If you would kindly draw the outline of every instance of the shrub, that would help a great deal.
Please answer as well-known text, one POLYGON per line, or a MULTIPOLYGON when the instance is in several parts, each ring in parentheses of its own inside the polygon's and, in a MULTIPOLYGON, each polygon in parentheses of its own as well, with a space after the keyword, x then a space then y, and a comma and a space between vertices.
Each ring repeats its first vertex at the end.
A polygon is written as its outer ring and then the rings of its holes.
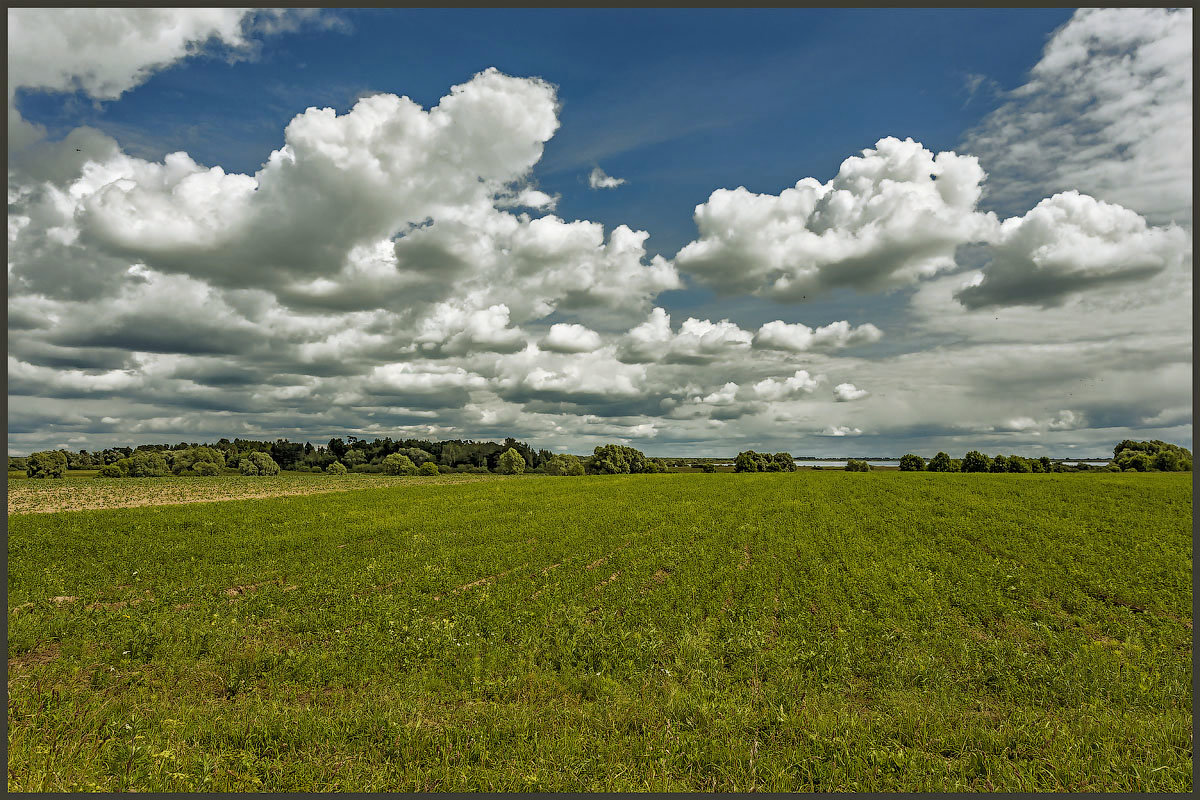
POLYGON ((910 453, 905 455, 900 459, 899 468, 902 471, 923 471, 925 468, 925 461, 919 456, 910 453))
POLYGON ((199 476, 216 476, 222 473, 221 468, 215 463, 207 461, 201 461, 193 464, 191 470, 192 474, 199 476))
POLYGON ((416 474, 424 476, 435 476, 439 474, 438 466, 432 461, 427 461, 418 468, 416 474))
POLYGON ((478 465, 468 467, 465 471, 469 473, 476 474, 489 474, 490 472, 486 466, 478 465))
POLYGON ((525 468, 525 459, 514 449, 510 448, 500 456, 497 471, 502 474, 521 474, 525 468))
POLYGON ((856 459, 849 459, 846 464, 845 471, 864 472, 870 471, 871 467, 869 463, 865 461, 856 459))
POLYGON ((97 477, 100 478, 120 478, 125 477, 125 473, 122 472, 121 468, 115 463, 102 466, 99 470, 97 477))
POLYGON ((243 456, 239 461, 239 469, 243 475, 252 476, 270 476, 279 474, 279 466, 269 454, 255 451, 243 456))
POLYGON ((381 463, 383 473, 390 475, 411 475, 415 473, 417 469, 417 465, 408 456, 401 453, 394 453, 385 457, 381 463))
POLYGON ((717 469, 715 465, 710 463, 705 463, 700 466, 701 471, 704 473, 716 473, 717 469))
POLYGON ((346 475, 348 471, 345 465, 338 461, 334 461, 326 467, 325 473, 332 475, 346 475))
POLYGON ((31 454, 28 459, 26 467, 27 476, 31 478, 63 478, 68 465, 66 455, 63 451, 42 451, 31 454))
POLYGON ((545 465, 545 470, 546 474, 554 476, 579 476, 584 474, 584 469, 582 463, 579 458, 573 455, 565 454, 556 454, 549 459, 545 465))

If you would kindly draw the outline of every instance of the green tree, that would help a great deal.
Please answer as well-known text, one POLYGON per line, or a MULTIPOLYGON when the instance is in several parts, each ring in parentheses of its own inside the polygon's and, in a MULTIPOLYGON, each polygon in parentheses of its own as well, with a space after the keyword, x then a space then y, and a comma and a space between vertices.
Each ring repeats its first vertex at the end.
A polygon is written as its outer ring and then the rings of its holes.
POLYGON ((940 472, 950 472, 951 460, 947 453, 940 451, 928 462, 927 471, 940 472))
POLYGON ((766 454, 751 450, 741 452, 735 457, 734 464, 735 472, 761 472, 768 471, 769 465, 772 461, 771 457, 766 454))
POLYGON ((524 471, 526 464, 524 457, 515 448, 510 448, 500 455, 497 471, 502 474, 520 474, 524 471))
POLYGON ((1020 456, 1014 455, 1010 455, 1007 460, 1006 467, 1006 471, 1010 473, 1030 473, 1032 470, 1028 460, 1020 456))
POLYGON ((850 459, 846 462, 845 471, 862 472, 866 472, 871 470, 870 464, 864 460, 850 459))
POLYGON ((579 458, 573 455, 565 454, 555 454, 550 457, 545 465, 546 474, 554 476, 579 476, 584 474, 584 470, 583 465, 579 458))
MULTIPOLYGON (((394 453, 385 457, 382 462, 382 470, 384 474, 393 475, 413 475, 417 470, 417 466, 409 456, 399 453, 394 453)), ((431 461, 433 457, 429 457, 425 461, 431 461)))
POLYGON ((348 471, 345 465, 338 461, 333 461, 326 467, 325 472, 330 475, 341 476, 346 475, 348 471))
POLYGON ((707 473, 709 474, 717 472, 717 468, 713 463, 706 462, 701 464, 700 468, 703 473, 707 473))
POLYGON ((162 477, 170 474, 170 470, 165 457, 160 451, 138 450, 128 458, 117 462, 128 477, 162 477))
POLYGON ((991 469, 992 461, 985 455, 978 451, 970 451, 964 457, 962 465, 962 472, 974 473, 981 472, 989 472, 991 469))
POLYGON ((588 472, 594 474, 639 474, 649 471, 647 460, 644 454, 635 448, 613 444, 597 446, 585 467, 588 472))
POLYGON ((64 451, 57 450, 53 451, 41 451, 33 453, 28 457, 26 470, 28 478, 62 478, 68 467, 67 457, 64 451))
POLYGON ((120 478, 125 477, 125 475, 120 468, 115 464, 107 464, 101 467, 100 468, 97 477, 100 478, 120 478))
POLYGON ((279 474, 279 466, 267 452, 255 451, 241 458, 239 462, 239 469, 243 475, 254 476, 270 476, 279 474))
POLYGON ((439 474, 439 470, 437 464, 432 461, 428 461, 421 465, 417 470, 417 474, 423 476, 435 476, 439 474))
POLYGON ((791 472, 795 472, 797 468, 793 457, 788 452, 779 452, 771 456, 771 463, 776 468, 770 471, 791 472))
POLYGON ((899 468, 902 471, 923 471, 925 468, 925 461, 919 456, 910 453, 905 455, 900 459, 899 468))

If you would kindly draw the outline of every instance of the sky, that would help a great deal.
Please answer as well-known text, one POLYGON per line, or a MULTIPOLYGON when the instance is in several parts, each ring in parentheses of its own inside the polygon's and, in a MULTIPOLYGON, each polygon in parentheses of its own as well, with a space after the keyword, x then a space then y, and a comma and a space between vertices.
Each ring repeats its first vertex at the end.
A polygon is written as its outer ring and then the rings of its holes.
POLYGON ((510 435, 548 449, 582 454, 605 442, 627 443, 651 455, 726 456, 748 448, 822 457, 987 452, 1095 458, 1126 437, 1192 444, 1192 12, 1186 9, 896 10, 477 10, 9 9, 8 453, 234 437, 323 442, 334 436, 496 440, 510 435))

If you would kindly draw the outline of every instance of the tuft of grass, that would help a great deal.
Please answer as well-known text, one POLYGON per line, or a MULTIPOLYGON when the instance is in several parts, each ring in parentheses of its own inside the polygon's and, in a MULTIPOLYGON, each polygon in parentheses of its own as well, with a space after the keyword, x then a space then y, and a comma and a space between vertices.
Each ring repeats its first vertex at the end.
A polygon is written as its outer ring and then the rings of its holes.
POLYGON ((1191 791, 1191 476, 1171 474, 976 475, 830 471, 772 474, 599 476, 380 483, 330 494, 10 516, 9 524, 9 789, 20 791, 1191 791))

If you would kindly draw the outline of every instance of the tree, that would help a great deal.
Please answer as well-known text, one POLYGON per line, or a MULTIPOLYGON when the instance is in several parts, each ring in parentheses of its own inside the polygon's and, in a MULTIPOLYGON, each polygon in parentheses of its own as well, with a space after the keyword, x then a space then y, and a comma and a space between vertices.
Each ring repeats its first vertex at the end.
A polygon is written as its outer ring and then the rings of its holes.
POLYGON ((279 474, 279 466, 267 452, 255 451, 240 459, 239 469, 243 475, 254 476, 270 476, 279 474))
POLYGON ((100 468, 97 477, 100 478, 121 478, 126 476, 119 467, 115 464, 106 464, 100 468))
POLYGON ((417 470, 416 474, 424 476, 435 476, 439 474, 438 466, 432 461, 428 461, 421 465, 417 470))
POLYGON ((546 474, 556 476, 579 476, 584 474, 584 469, 582 463, 579 458, 573 455, 565 454, 552 455, 546 462, 545 467, 546 474))
POLYGON ((853 459, 849 459, 846 464, 845 471, 864 472, 870 471, 871 467, 869 463, 863 460, 853 459))
MULTIPOLYGON (((385 457, 382 462, 382 469, 384 474, 393 475, 411 475, 417 472, 417 466, 408 456, 401 453, 394 453, 385 457)), ((429 457, 425 461, 431 461, 433 457, 429 457)))
POLYGON ((750 450, 739 453, 735 458, 734 464, 735 472, 764 472, 769 470, 769 466, 773 461, 772 457, 767 454, 750 450))
POLYGON ((927 471, 942 472, 950 472, 951 460, 947 453, 940 451, 928 462, 927 471))
POLYGON ((1029 473, 1032 471, 1028 460, 1016 455, 1010 455, 1007 460, 1006 467, 1006 471, 1012 473, 1029 473))
POLYGON ((216 463, 208 461, 200 461, 192 465, 192 474, 199 476, 216 476, 221 474, 221 468, 216 463))
POLYGON ((711 463, 705 462, 699 467, 703 473, 716 473, 717 469, 715 465, 711 463))
POLYGON ((401 448, 395 453, 406 457, 414 465, 414 469, 427 461, 435 460, 432 454, 420 448, 401 448))
POLYGON ((788 452, 779 452, 771 456, 771 464, 776 468, 769 471, 793 472, 797 470, 794 458, 788 452))
POLYGON ((500 456, 498 467, 498 471, 502 474, 520 474, 524 471, 526 464, 524 457, 515 449, 511 447, 500 456))
POLYGON ((327 466, 325 470, 327 474, 338 476, 346 475, 348 471, 345 465, 338 461, 334 461, 327 466))
POLYGON ((593 474, 639 474, 649 471, 646 457, 642 452, 634 448, 615 444, 609 444, 602 446, 597 446, 592 457, 587 460, 586 471, 593 474))
POLYGON ((1051 459, 1047 456, 1043 456, 1038 459, 1039 463, 1040 462, 1043 472, 1048 473, 1052 472, 1052 464, 1051 459))
POLYGON ((137 450, 130 458, 119 460, 117 464, 128 477, 161 477, 170 474, 170 470, 166 460, 161 452, 146 450, 137 450))
POLYGON ((169 464, 172 472, 177 475, 204 474, 216 475, 220 473, 225 464, 225 455, 219 450, 204 445, 191 448, 172 451, 169 457, 169 464), (200 464, 208 464, 212 466, 198 469, 200 464))
POLYGON ((68 466, 67 457, 63 451, 56 450, 54 451, 42 451, 33 453, 29 456, 26 467, 27 477, 32 478, 63 478, 68 466))
POLYGON ((1008 471, 1008 461, 1006 457, 1002 455, 998 455, 992 459, 989 466, 989 471, 992 473, 1002 473, 1008 471))
POLYGON ((985 455, 978 451, 970 451, 964 457, 962 465, 962 472, 974 473, 981 472, 989 472, 991 469, 992 461, 985 455))
POLYGON ((905 455, 900 459, 899 468, 902 471, 923 471, 925 468, 925 461, 919 456, 910 453, 905 455))

